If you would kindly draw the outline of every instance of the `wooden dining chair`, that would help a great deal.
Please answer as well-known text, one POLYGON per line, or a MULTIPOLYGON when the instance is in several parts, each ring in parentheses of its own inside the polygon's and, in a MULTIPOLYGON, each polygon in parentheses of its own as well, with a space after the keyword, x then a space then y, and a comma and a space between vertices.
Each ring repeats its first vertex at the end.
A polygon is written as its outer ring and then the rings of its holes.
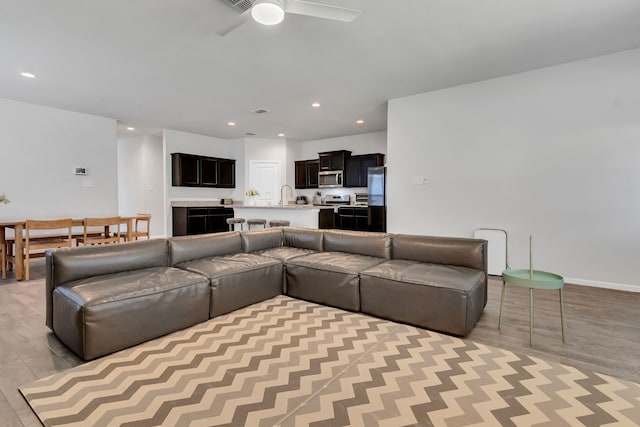
POLYGON ((138 213, 135 218, 134 228, 131 234, 131 240, 137 240, 142 237, 146 237, 146 239, 150 239, 150 224, 151 214, 142 214, 138 213))
POLYGON ((72 218, 64 218, 66 219, 46 220, 33 220, 27 219, 25 228, 24 245, 25 275, 26 281, 30 280, 30 258, 43 257, 46 253, 42 250, 72 246, 72 218))
POLYGON ((80 244, 87 245, 119 243, 121 238, 120 225, 122 221, 121 217, 117 216, 113 217, 93 218, 84 218, 83 223, 84 231, 82 237, 76 237, 76 245, 79 246, 80 244))

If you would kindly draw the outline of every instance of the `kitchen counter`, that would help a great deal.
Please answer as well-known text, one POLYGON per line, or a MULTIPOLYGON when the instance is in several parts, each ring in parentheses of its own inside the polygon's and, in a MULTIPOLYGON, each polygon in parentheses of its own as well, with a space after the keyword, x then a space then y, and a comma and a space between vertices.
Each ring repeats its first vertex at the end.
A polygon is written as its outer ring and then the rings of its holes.
POLYGON ((171 200, 171 207, 225 207, 237 209, 237 208, 248 209, 292 209, 301 210, 324 209, 332 209, 336 206, 326 205, 317 206, 310 204, 306 204, 302 205, 294 204, 281 205, 277 204, 269 205, 247 205, 241 202, 234 202, 233 204, 225 205, 221 205, 219 200, 171 200))
POLYGON ((246 219, 255 218, 260 218, 265 219, 267 223, 271 220, 288 220, 295 227, 319 228, 319 222, 320 212, 331 215, 327 210, 334 211, 336 207, 330 205, 316 206, 312 204, 299 205, 294 203, 285 205, 246 205, 241 202, 237 202, 227 205, 221 205, 219 199, 175 199, 170 201, 171 207, 175 209, 186 208, 219 207, 230 208, 234 209, 233 216, 246 219))

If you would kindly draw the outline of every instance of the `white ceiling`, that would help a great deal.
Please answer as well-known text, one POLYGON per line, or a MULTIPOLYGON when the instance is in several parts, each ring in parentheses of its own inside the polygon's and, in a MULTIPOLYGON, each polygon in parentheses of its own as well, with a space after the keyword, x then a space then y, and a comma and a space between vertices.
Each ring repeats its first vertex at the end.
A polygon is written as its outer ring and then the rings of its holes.
POLYGON ((290 14, 277 27, 264 27, 251 21, 222 38, 214 30, 239 13, 220 0, 0 0, 0 97, 109 117, 146 130, 166 128, 226 138, 244 137, 246 131, 268 139, 283 131, 288 139, 303 141, 376 131, 386 129, 386 100, 634 48, 640 47, 640 0, 313 0, 363 11, 351 24, 290 14), (28 70, 38 75, 36 80, 25 79, 18 74, 28 70), (266 108, 271 112, 260 116, 250 112, 256 108, 266 108), (323 104, 320 109, 310 107, 313 100, 323 104), (365 125, 355 125, 355 119, 365 119, 365 125), (227 121, 236 121, 237 127, 227 127, 227 121))

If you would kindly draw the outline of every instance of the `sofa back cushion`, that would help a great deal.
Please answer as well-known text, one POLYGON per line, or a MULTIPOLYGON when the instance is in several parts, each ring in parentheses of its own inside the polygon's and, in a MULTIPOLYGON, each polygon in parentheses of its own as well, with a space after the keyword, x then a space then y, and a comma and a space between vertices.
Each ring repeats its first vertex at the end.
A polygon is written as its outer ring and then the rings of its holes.
POLYGON ((370 256, 387 259, 391 259, 391 235, 386 233, 361 232, 351 231, 342 231, 330 230, 324 232, 323 250, 329 252, 343 252, 370 256))
POLYGON ((485 240, 462 238, 428 236, 406 235, 395 235, 393 238, 393 244, 392 253, 393 259, 403 259, 430 263, 461 266, 473 268, 480 270, 486 271, 487 267, 487 244, 485 240))
POLYGON ((213 257, 222 255, 242 252, 242 246, 240 232, 227 232, 210 234, 187 236, 175 237, 169 239, 170 256, 170 265, 174 266, 180 263, 196 259, 213 257))
POLYGON ((270 228, 265 230, 247 231, 242 233, 242 245, 244 252, 252 252, 274 248, 281 247, 282 245, 282 228, 270 228))
POLYGON ((296 228, 286 227, 283 232, 283 245, 303 249, 307 249, 315 251, 323 251, 323 238, 324 232, 320 230, 300 228, 296 228))
POLYGON ((61 249, 47 253, 47 283, 52 289, 61 284, 88 277, 153 267, 166 267, 169 263, 167 239, 153 239, 142 241, 137 241, 124 244, 100 245, 61 249))

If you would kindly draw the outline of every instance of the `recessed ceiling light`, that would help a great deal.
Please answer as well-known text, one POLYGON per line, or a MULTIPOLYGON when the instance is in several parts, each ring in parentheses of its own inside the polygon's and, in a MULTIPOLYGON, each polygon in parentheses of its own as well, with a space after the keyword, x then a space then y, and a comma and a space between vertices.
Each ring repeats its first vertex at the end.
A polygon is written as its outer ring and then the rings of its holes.
POLYGON ((359 125, 363 125, 365 122, 364 120, 360 119, 358 121, 357 119, 355 123, 359 125))
POLYGON ((36 75, 32 73, 28 72, 24 72, 20 73, 23 77, 28 78, 36 78, 36 75))
POLYGON ((136 129, 133 127, 127 127, 126 129, 129 131, 133 131, 136 129))
POLYGON ((230 126, 235 126, 236 124, 237 123, 231 121, 227 123, 229 127, 230 126))
POLYGON ((285 13, 280 0, 258 0, 253 3, 253 7, 251 9, 251 14, 254 20, 259 23, 265 25, 277 25, 283 21, 285 13))
POLYGON ((277 136, 279 137, 283 137, 286 135, 283 133, 278 133, 277 136))
POLYGON ((316 102, 312 103, 311 106, 315 108, 319 108, 320 107, 320 103, 316 102))

